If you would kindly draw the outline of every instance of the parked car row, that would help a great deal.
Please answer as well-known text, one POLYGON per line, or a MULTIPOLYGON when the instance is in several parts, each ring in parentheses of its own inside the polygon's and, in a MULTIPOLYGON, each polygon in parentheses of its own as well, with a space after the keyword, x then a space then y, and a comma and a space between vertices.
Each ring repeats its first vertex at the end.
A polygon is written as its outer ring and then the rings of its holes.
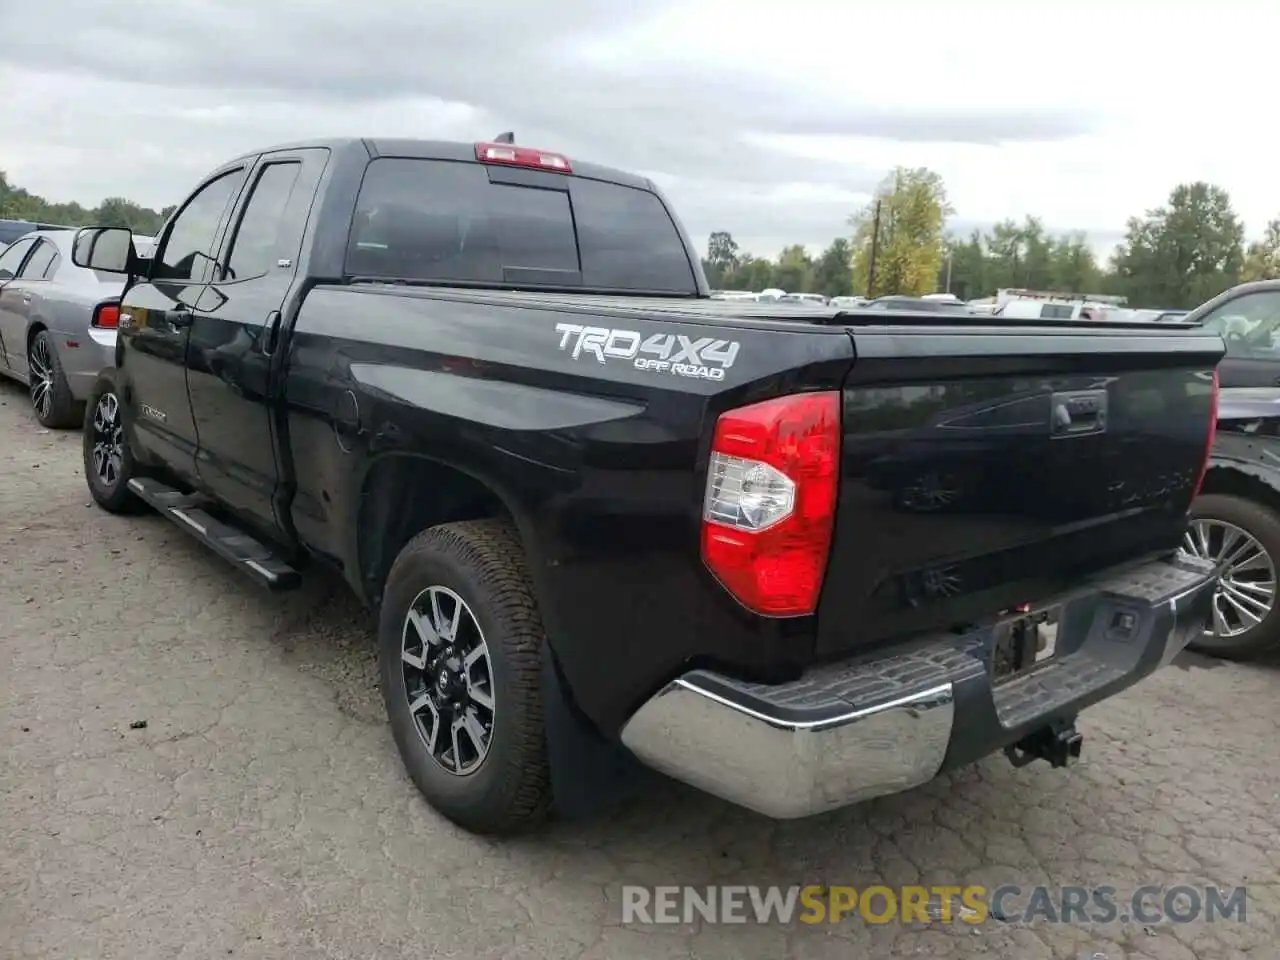
MULTIPOLYGON (((124 283, 120 276, 77 266, 72 262, 71 249, 79 228, 29 224, 19 221, 3 221, 0 225, 31 227, 0 251, 0 373, 27 385, 37 419, 47 427, 79 426, 84 403, 99 372, 114 362, 119 299, 124 283)), ((135 253, 142 261, 150 257, 154 244, 154 237, 134 236, 135 253)))
POLYGON ((70 257, 76 230, 39 228, 14 241, 0 255, 0 372, 26 385, 36 417, 46 427, 78 426, 82 420, 84 403, 100 370, 113 364, 119 297, 124 283, 119 276, 76 266, 70 257))
POLYGON ((1204 652, 1235 659, 1252 659, 1280 653, 1280 616, 1277 612, 1277 569, 1280 565, 1280 280, 1239 284, 1182 316, 1160 322, 1190 323, 1225 340, 1226 354, 1217 367, 1221 388, 1217 433, 1202 493, 1193 506, 1193 520, 1184 548, 1188 553, 1211 558, 1222 567, 1214 608, 1213 631, 1195 646, 1204 652))

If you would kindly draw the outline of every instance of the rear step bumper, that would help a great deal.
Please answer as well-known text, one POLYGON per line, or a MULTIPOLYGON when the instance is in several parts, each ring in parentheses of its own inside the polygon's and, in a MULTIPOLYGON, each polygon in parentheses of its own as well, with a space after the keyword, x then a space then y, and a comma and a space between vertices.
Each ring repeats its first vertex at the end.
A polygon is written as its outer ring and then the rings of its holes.
POLYGON ((996 685, 991 676, 994 627, 920 641, 879 656, 819 667, 793 682, 777 685, 746 683, 702 669, 681 675, 641 707, 622 728, 622 742, 647 765, 726 800, 778 819, 803 817, 918 786, 946 770, 962 766, 1020 742, 1050 724, 1070 720, 1080 710, 1121 691, 1172 660, 1204 626, 1210 615, 1216 576, 1209 565, 1180 558, 1148 563, 1098 577, 1062 599, 1054 656, 1021 675, 996 685))

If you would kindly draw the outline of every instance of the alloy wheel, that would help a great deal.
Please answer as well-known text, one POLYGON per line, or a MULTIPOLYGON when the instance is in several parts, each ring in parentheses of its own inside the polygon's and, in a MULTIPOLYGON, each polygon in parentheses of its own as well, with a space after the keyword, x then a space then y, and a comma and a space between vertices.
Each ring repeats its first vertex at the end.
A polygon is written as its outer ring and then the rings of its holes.
POLYGON ((403 625, 401 651, 403 684, 414 724, 430 756, 442 769, 460 777, 475 772, 486 758, 492 739, 496 709, 493 666, 484 635, 471 609, 457 593, 443 586, 432 586, 420 592, 410 606, 403 625))
POLYGON ((122 469, 124 444, 118 397, 113 393, 105 393, 97 400, 92 421, 92 460, 96 475, 105 488, 113 488, 119 481, 122 469))
POLYGON ((1182 551, 1190 556, 1211 561, 1221 569, 1214 597, 1212 622, 1205 632, 1220 639, 1235 638, 1258 626, 1272 610, 1276 594, 1276 573, 1274 561, 1258 541, 1244 529, 1225 521, 1209 519, 1197 519, 1192 522, 1184 537, 1182 551))
POLYGON ((29 360, 29 386, 31 401, 34 409, 41 418, 48 418, 51 412, 53 401, 52 393, 54 382, 53 364, 47 337, 37 335, 32 344, 29 360))

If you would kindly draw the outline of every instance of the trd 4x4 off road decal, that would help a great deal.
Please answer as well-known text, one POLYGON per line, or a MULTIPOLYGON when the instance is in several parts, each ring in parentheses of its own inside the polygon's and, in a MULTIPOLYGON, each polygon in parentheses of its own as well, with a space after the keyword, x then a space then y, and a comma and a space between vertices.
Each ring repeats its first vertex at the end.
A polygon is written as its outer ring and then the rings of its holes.
POLYGON ((681 376, 720 381, 724 379, 726 371, 733 366, 740 348, 739 342, 706 337, 694 338, 678 334, 658 333, 645 337, 637 331, 558 323, 555 329, 561 336, 559 348, 570 353, 575 360, 586 354, 603 364, 612 359, 630 361, 636 369, 681 376))

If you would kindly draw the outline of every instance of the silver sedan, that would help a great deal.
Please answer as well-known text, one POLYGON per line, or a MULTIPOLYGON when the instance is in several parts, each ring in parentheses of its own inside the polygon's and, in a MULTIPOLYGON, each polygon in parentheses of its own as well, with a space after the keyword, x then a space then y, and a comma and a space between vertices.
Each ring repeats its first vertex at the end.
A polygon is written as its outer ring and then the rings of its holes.
POLYGON ((102 274, 72 264, 71 249, 76 230, 39 230, 25 235, 0 252, 0 372, 28 385, 33 409, 40 423, 49 427, 72 427, 82 423, 83 405, 100 371, 114 363, 118 302, 124 282, 118 275, 102 274))

